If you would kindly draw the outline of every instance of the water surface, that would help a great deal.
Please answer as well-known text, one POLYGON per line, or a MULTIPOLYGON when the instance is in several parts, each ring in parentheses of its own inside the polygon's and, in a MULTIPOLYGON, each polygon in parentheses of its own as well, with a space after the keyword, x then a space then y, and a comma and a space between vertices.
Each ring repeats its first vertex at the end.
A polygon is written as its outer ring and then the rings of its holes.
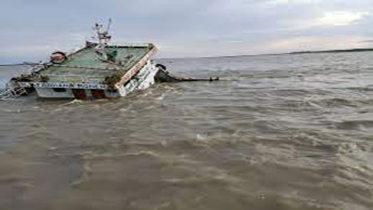
MULTIPOLYGON (((252 56, 188 59, 166 59, 157 61, 166 65, 173 74, 188 77, 205 78, 219 76, 222 81, 170 84, 161 84, 118 100, 77 101, 41 100, 34 97, 13 101, 0 101, 0 209, 18 210, 61 209, 103 209, 166 210, 171 209, 252 210, 369 210, 373 208, 373 53, 337 53, 266 56, 252 56)), ((1 81, 6 81, 14 73, 13 69, 0 68, 1 81)))

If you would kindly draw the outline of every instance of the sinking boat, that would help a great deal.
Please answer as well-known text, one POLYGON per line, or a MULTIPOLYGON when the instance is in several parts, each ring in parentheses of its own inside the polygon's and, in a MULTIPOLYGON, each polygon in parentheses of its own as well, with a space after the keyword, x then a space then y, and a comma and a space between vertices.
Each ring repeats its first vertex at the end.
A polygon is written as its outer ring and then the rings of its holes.
POLYGON ((8 82, 6 91, 0 94, 0 98, 14 97, 25 95, 33 91, 37 92, 38 97, 43 98, 90 99, 115 98, 123 97, 136 90, 143 90, 151 86, 156 82, 167 82, 196 81, 193 79, 185 79, 170 76, 164 65, 154 63, 151 59, 158 51, 157 47, 153 43, 138 44, 108 45, 111 38, 108 32, 110 27, 110 23, 105 31, 102 25, 96 24, 94 30, 97 36, 98 42, 86 42, 85 47, 74 52, 68 55, 63 52, 58 51, 51 54, 49 62, 36 65, 32 68, 28 74, 13 78, 8 82))

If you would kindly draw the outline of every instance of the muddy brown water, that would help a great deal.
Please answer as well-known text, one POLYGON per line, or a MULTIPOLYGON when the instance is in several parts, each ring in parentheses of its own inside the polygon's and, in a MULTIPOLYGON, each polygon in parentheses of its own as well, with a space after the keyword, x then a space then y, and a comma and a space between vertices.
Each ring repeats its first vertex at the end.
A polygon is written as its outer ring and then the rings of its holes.
MULTIPOLYGON (((165 59, 157 61, 166 65, 177 76, 204 78, 219 76, 222 81, 169 84, 161 84, 118 100, 75 101, 37 99, 33 96, 13 101, 0 101, 0 210, 9 210, 124 209, 133 210, 157 209, 204 210, 232 209, 237 210, 369 210, 373 209, 373 66, 373 53, 350 53, 328 54, 315 54, 267 56, 251 56, 191 59, 165 59)), ((1 81, 6 81, 14 72, 14 68, 0 67, 1 81)))

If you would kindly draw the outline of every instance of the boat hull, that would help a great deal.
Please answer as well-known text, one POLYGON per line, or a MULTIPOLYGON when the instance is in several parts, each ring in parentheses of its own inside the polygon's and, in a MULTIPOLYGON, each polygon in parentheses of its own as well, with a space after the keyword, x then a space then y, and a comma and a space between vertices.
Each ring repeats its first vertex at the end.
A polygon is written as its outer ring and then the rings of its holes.
POLYGON ((134 91, 147 89, 155 83, 155 76, 158 72, 158 68, 151 62, 149 61, 133 78, 126 83, 122 85, 117 86, 113 89, 109 89, 104 85, 95 85, 85 84, 80 86, 76 86, 69 88, 67 84, 41 85, 43 84, 34 85, 37 94, 39 98, 54 99, 82 99, 80 100, 89 99, 115 98, 123 97, 134 91))

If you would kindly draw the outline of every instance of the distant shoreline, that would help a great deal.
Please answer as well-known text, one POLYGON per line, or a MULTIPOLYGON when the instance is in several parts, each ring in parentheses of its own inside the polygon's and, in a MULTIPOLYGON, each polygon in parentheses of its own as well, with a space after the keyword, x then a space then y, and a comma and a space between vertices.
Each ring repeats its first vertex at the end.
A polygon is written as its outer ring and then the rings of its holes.
POLYGON ((214 58, 222 58, 237 57, 256 56, 269 56, 288 55, 307 54, 327 53, 340 53, 359 52, 373 52, 373 48, 356 48, 354 49, 348 49, 334 50, 330 50, 310 51, 302 51, 278 53, 252 54, 230 55, 213 56, 199 57, 171 57, 159 58, 156 60, 161 60, 180 59, 195 59, 214 58))
POLYGON ((359 48, 355 49, 350 49, 334 50, 330 50, 314 51, 300 51, 296 52, 286 53, 284 54, 304 54, 321 53, 339 53, 356 52, 366 52, 373 51, 373 48, 359 48))
MULTIPOLYGON (((217 56, 197 57, 181 57, 171 58, 173 57, 165 58, 156 58, 156 60, 160 60, 179 59, 193 59, 210 58, 214 58, 235 57, 256 56, 266 56, 287 55, 308 54, 329 53, 341 53, 362 52, 373 52, 373 48, 356 48, 354 49, 350 49, 330 50, 310 51, 300 51, 284 53, 279 53, 257 54, 247 55, 243 54, 239 55, 227 55, 217 56)), ((0 67, 9 66, 11 66, 30 65, 31 66, 36 65, 39 63, 29 62, 22 62, 24 63, 8 64, 0 64, 0 67)))

